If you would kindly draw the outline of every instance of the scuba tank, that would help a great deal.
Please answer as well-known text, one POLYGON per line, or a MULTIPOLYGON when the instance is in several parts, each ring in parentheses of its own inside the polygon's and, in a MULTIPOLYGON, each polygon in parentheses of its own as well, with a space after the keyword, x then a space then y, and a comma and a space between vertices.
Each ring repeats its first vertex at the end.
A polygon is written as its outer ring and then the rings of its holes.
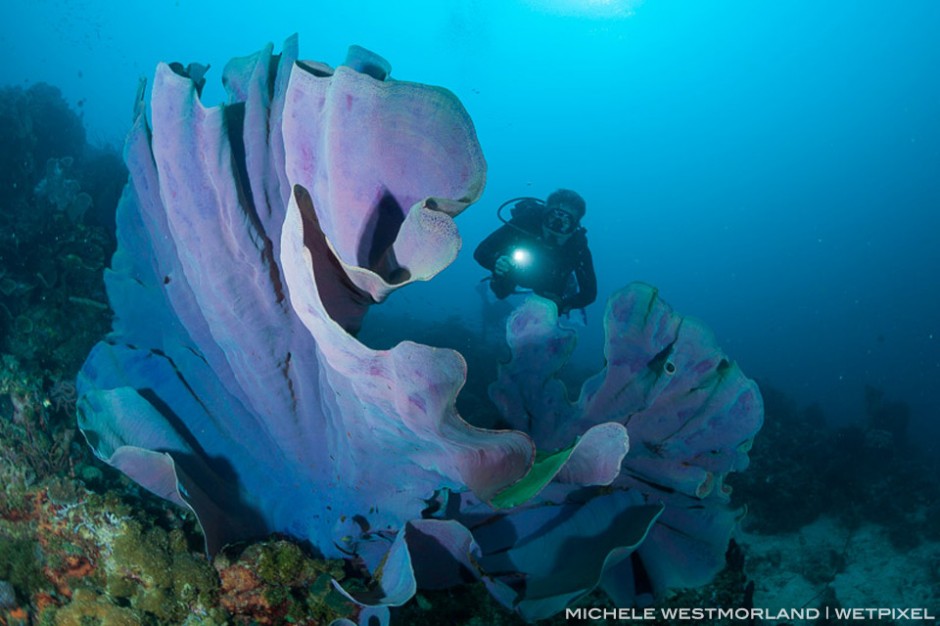
POLYGON ((524 232, 528 232, 518 224, 534 224, 540 222, 547 207, 545 202, 539 198, 531 197, 517 197, 506 201, 499 206, 497 210, 497 217, 502 223, 524 232), (510 218, 508 221, 503 215, 503 211, 506 207, 510 207, 510 218))

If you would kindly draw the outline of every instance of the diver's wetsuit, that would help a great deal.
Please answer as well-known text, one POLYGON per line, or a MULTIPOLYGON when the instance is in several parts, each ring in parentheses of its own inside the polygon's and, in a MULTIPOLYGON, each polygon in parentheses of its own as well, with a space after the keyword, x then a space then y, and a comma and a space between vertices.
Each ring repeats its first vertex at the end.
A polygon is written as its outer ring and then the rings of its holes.
POLYGON ((517 286, 531 290, 538 295, 555 301, 561 314, 587 306, 595 300, 597 292, 596 277, 584 227, 579 228, 559 247, 545 241, 540 235, 542 226, 540 219, 514 217, 511 221, 488 236, 477 248, 474 253, 475 260, 486 269, 493 271, 498 258, 504 255, 512 256, 515 250, 524 249, 531 256, 527 263, 514 265, 513 270, 502 276, 493 276, 490 285, 493 292, 500 299, 507 297, 517 286))

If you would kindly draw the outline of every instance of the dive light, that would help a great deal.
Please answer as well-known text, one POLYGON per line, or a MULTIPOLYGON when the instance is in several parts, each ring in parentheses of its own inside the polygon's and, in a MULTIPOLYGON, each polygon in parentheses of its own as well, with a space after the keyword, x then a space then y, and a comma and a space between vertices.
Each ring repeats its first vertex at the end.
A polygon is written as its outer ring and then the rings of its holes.
POLYGON ((532 254, 527 248, 519 247, 514 249, 511 255, 513 265, 516 269, 523 270, 528 268, 532 261, 532 254))

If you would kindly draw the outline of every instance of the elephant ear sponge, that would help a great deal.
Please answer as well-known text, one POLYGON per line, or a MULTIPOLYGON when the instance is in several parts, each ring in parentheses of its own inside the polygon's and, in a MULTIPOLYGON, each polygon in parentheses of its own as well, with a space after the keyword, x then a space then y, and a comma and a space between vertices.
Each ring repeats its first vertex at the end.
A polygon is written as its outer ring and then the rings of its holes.
MULTIPOLYGON (((635 282, 610 296, 604 317, 606 366, 585 382, 576 401, 569 401, 565 385, 555 376, 574 349, 574 332, 559 326, 554 305, 533 297, 514 312, 507 325, 512 360, 500 366, 497 380, 489 392, 507 423, 530 433, 541 449, 559 449, 603 424, 623 425, 629 437, 629 449, 608 489, 632 494, 638 503, 663 505, 662 511, 636 550, 636 558, 606 570, 601 585, 621 607, 634 603, 637 576, 649 579, 654 591, 705 584, 723 567, 726 549, 741 512, 729 507, 730 487, 724 483, 727 473, 744 470, 749 462, 747 454, 764 418, 760 389, 719 349, 711 332, 697 321, 677 315, 659 296, 657 288, 635 282)), ((540 555, 550 550, 542 541, 540 555)))
POLYGON ((112 333, 92 350, 77 380, 79 425, 97 455, 164 499, 194 510, 213 555, 225 544, 279 533, 310 544, 326 559, 354 558, 374 575, 370 587, 346 599, 381 607, 360 612, 379 618, 414 595, 417 585, 441 586, 480 576, 498 599, 530 618, 551 615, 599 585, 623 583, 635 554, 655 539, 664 557, 643 556, 657 585, 672 585, 680 567, 688 567, 684 580, 698 580, 725 532, 723 474, 744 464, 740 447, 759 425, 757 389, 728 364, 704 329, 671 313, 650 288, 632 286, 614 297, 608 308, 608 367, 570 404, 554 375, 574 345, 544 302, 527 305, 511 318, 508 337, 515 359, 502 369, 492 395, 516 430, 485 430, 468 425, 455 410, 455 397, 466 381, 466 363, 459 353, 408 342, 377 352, 355 338, 368 307, 413 281, 431 279, 454 259, 461 244, 453 219, 482 194, 486 166, 471 120, 457 98, 445 89, 390 79, 387 61, 356 47, 342 67, 298 60, 296 38, 290 38, 279 56, 271 47, 228 63, 223 76, 230 104, 206 109, 199 99, 204 70, 195 64, 160 64, 155 72, 149 125, 140 106, 124 150, 130 178, 117 210, 119 244, 105 279, 115 316, 112 333), (694 539, 709 535, 700 550, 659 532, 665 518, 694 539), (750 408, 728 409, 733 398, 751 394, 750 408), (529 577, 528 591, 519 591, 519 577, 529 577))
POLYGON ((409 343, 383 352, 370 350, 351 336, 369 305, 409 282, 434 276, 452 260, 461 244, 452 218, 481 194, 486 166, 469 116, 450 91, 375 76, 379 58, 354 49, 349 66, 333 67, 299 60, 293 37, 278 57, 268 48, 228 64, 223 78, 232 102, 222 107, 203 107, 197 84, 182 64, 160 64, 152 87, 151 126, 139 115, 124 148, 131 177, 118 209, 119 248, 105 279, 116 318, 112 335, 93 349, 78 378, 80 426, 98 455, 162 497, 196 511, 212 554, 226 543, 280 532, 311 542, 329 558, 345 556, 351 548, 348 521, 360 515, 365 529, 398 529, 426 507, 425 499, 442 487, 472 488, 485 497, 522 477, 531 462, 534 446, 525 434, 472 429, 456 413, 452 400, 465 379, 464 362, 458 354, 409 343))

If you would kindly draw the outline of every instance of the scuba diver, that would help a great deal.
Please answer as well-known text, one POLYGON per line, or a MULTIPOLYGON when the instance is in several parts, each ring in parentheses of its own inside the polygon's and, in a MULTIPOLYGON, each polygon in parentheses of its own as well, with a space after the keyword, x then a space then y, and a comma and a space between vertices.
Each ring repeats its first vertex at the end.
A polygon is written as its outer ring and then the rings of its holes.
POLYGON ((488 236, 475 250, 474 257, 479 264, 493 273, 488 279, 493 294, 501 300, 518 291, 517 286, 555 302, 560 316, 576 309, 582 309, 594 301, 597 294, 596 276, 586 237, 586 229, 579 224, 587 208, 582 196, 573 191, 559 188, 544 201, 534 198, 516 198, 505 202, 496 213, 504 225, 488 236), (511 204, 511 218, 507 221, 502 215, 502 209, 511 204))

